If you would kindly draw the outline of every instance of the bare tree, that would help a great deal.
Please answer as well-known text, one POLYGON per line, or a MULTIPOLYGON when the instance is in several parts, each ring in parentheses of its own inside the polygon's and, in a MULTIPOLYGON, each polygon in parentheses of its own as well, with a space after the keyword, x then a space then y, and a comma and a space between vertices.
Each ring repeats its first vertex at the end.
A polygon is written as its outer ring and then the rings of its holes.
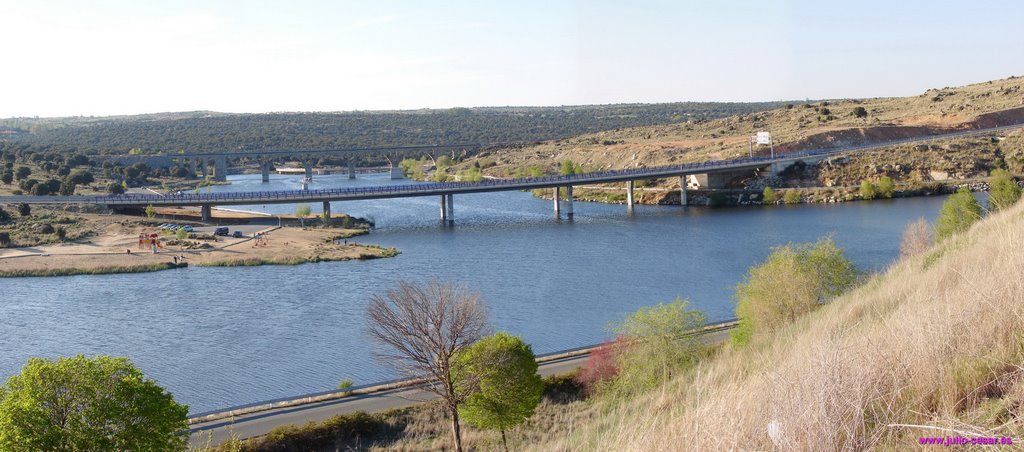
POLYGON ((924 218, 919 219, 907 225, 902 235, 900 247, 900 255, 901 259, 905 259, 917 255, 926 251, 932 246, 933 240, 932 228, 924 218))
POLYGON ((374 339, 390 348, 389 352, 377 354, 379 357, 409 376, 427 379, 427 389, 441 396, 451 417, 451 429, 456 452, 462 450, 458 407, 467 395, 456 388, 452 375, 452 358, 455 353, 476 341, 487 331, 486 310, 478 294, 468 292, 464 286, 455 286, 450 282, 444 283, 433 281, 422 287, 401 281, 397 289, 388 290, 384 296, 374 295, 368 308, 370 334, 374 339))

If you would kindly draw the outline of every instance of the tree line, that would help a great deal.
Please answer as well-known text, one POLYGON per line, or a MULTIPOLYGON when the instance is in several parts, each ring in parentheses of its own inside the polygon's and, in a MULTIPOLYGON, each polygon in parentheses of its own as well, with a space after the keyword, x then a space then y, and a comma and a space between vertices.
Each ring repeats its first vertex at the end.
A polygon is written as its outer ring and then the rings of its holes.
POLYGON ((432 110, 319 113, 224 114, 207 112, 98 118, 16 118, 0 120, 0 140, 30 144, 65 152, 104 153, 127 153, 135 149, 143 151, 213 151, 281 149, 326 149, 454 143, 486 144, 532 142, 628 127, 663 124, 692 120, 703 120, 762 111, 783 106, 783 102, 737 103, 711 103, 683 102, 659 104, 630 104, 552 107, 493 107, 432 110))

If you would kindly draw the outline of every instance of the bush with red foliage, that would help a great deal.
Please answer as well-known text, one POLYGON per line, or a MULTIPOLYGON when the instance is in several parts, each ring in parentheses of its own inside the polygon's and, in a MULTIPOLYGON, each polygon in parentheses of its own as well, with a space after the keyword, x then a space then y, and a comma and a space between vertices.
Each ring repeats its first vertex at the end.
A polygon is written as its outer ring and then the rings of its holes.
POLYGON ((593 395, 599 388, 601 384, 614 378, 618 372, 618 358, 625 350, 627 343, 624 338, 619 337, 612 341, 607 341, 591 352, 587 361, 578 371, 573 379, 584 388, 587 395, 593 395))

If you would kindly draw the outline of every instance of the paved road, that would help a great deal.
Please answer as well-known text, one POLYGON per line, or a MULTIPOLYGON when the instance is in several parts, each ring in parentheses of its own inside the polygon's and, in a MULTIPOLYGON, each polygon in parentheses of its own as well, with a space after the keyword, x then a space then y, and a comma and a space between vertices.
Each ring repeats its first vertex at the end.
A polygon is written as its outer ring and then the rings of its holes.
MULTIPOLYGON (((437 396, 423 390, 414 388, 402 388, 371 394, 353 396, 341 399, 293 407, 270 410, 237 417, 192 425, 190 442, 193 447, 201 447, 208 444, 217 445, 233 436, 243 439, 264 435, 273 428, 286 425, 300 425, 310 422, 322 421, 336 415, 358 412, 374 412, 410 406, 433 400, 437 396)), ((538 373, 542 376, 548 376, 568 373, 583 365, 589 356, 584 355, 576 357, 542 363, 539 367, 538 373)), ((704 338, 707 343, 719 343, 728 339, 729 329, 705 333, 704 338)))

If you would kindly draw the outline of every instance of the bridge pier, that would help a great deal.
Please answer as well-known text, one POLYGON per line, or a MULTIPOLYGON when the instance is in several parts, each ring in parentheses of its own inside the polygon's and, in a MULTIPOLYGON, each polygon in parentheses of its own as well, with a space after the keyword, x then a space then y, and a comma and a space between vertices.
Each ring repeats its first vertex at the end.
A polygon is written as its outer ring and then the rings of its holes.
POLYGON ((205 158, 199 160, 199 166, 201 177, 206 180, 209 176, 208 175, 208 163, 209 163, 205 158))
MULTIPOLYGON (((350 160, 348 162, 348 175, 349 179, 356 179, 356 174, 354 161, 350 160)), ((392 174, 392 179, 396 179, 393 176, 393 172, 392 174)))
POLYGON ((442 225, 447 225, 448 218, 447 203, 447 196, 442 194, 440 197, 440 221, 442 225))
POLYGON ((312 169, 312 160, 305 160, 303 161, 304 169, 304 175, 307 180, 311 181, 312 179, 313 174, 312 169))
POLYGON ((405 178, 404 173, 401 168, 392 166, 390 170, 390 179, 393 180, 400 180, 405 178))
POLYGON ((453 194, 447 194, 447 216, 448 226, 454 226, 454 209, 453 194))
POLYGON ((199 163, 197 159, 193 158, 189 160, 191 160, 192 174, 193 177, 199 177, 199 163))
POLYGON ((227 171, 227 159, 226 155, 219 155, 214 157, 214 181, 226 181, 227 171))
POLYGON ((325 219, 325 224, 329 222, 331 217, 331 211, 330 202, 328 201, 323 201, 323 207, 322 211, 326 220, 325 219))
POLYGON ((269 183, 269 176, 270 160, 260 159, 259 162, 261 173, 262 183, 269 183))
POLYGON ((567 200, 566 207, 566 215, 567 219, 571 221, 574 215, 573 208, 573 186, 569 184, 566 188, 566 196, 567 200))
POLYGON ((626 182, 627 196, 627 212, 632 213, 634 209, 634 183, 633 179, 626 182))
POLYGON ((206 222, 211 221, 212 213, 212 209, 210 205, 201 205, 201 221, 206 222))
POLYGON ((560 187, 553 187, 553 200, 554 216, 556 220, 560 218, 560 187))
POLYGON ((687 196, 686 188, 687 184, 687 176, 683 175, 685 176, 680 176, 680 182, 681 186, 680 188, 681 206, 686 207, 688 203, 687 196))

